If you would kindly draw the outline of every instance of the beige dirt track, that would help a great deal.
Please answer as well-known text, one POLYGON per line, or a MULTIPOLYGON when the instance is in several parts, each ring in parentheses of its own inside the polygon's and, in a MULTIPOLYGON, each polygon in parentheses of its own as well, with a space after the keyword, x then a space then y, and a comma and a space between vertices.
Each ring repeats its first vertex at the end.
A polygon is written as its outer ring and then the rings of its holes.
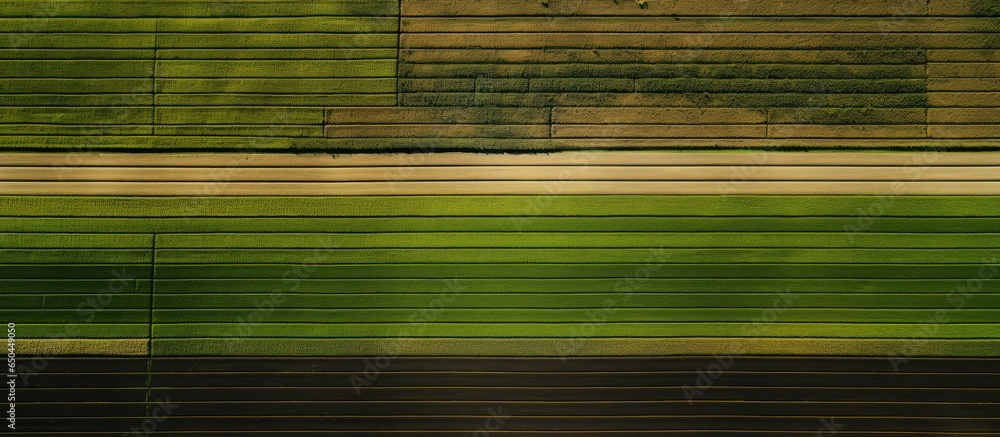
POLYGON ((989 195, 1000 194, 1000 153, 776 153, 754 152, 702 153, 575 152, 549 155, 492 155, 453 153, 424 154, 293 155, 289 154, 170 154, 158 155, 98 154, 11 154, 0 157, 0 195, 140 195, 173 196, 305 195, 538 194, 698 194, 989 195))

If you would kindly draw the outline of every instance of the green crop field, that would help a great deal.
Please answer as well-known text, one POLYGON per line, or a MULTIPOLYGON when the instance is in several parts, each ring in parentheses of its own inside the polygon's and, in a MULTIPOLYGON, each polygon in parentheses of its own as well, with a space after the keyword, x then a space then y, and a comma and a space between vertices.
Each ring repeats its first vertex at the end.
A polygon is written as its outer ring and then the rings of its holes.
POLYGON ((240 353, 309 355, 352 354, 357 344, 377 345, 400 338, 424 338, 410 345, 413 353, 460 351, 468 338, 481 338, 480 353, 511 353, 509 340, 525 345, 532 354, 560 355, 561 341, 588 341, 587 353, 612 354, 619 350, 609 339, 639 339, 660 353, 675 338, 747 339, 761 351, 777 352, 808 338, 814 346, 850 341, 884 354, 919 335, 928 354, 993 354, 979 344, 999 337, 1000 280, 996 267, 1000 244, 995 196, 925 196, 897 198, 891 213, 873 219, 869 232, 845 232, 878 197, 858 196, 562 196, 549 199, 541 218, 523 213, 533 196, 465 196, 201 198, 9 197, 0 199, 0 215, 14 217, 0 227, 5 318, 20 320, 21 338, 152 339, 152 354, 229 353, 237 340, 240 353), (76 336, 65 336, 66 325, 80 326, 76 336), (922 326, 936 319, 940 325, 924 333, 922 326))

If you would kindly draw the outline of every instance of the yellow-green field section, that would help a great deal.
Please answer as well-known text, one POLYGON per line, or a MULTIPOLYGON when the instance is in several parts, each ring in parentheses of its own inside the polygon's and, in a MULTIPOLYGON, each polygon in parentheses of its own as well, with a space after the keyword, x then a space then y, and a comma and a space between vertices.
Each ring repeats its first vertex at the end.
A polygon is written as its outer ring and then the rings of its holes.
MULTIPOLYGON (((396 66, 398 31, 397 1, 317 1, 153 2, 127 1, 21 1, 0 3, 0 25, 8 32, 0 45, 0 141, 6 149, 54 144, 64 148, 156 146, 206 137, 241 137, 242 147, 251 148, 248 137, 321 137, 323 107, 346 105, 394 105, 396 101, 396 66)), ((213 140, 206 140, 201 147, 212 147, 213 140)))
POLYGON ((1000 119, 997 115, 1000 71, 1000 4, 995 0, 884 0, 778 1, 755 4, 739 1, 444 0, 198 1, 8 1, 0 3, 0 114, 0 149, 227 150, 516 150, 713 148, 830 149, 892 149, 935 146, 971 150, 1000 148, 1000 119))
POLYGON ((0 198, 0 267, 5 321, 18 323, 18 337, 29 350, 94 351, 163 355, 568 355, 803 354, 995 356, 1000 348, 1000 284, 997 280, 1000 249, 1000 198, 993 196, 534 196, 159 197, 102 197, 12 196, 0 198))

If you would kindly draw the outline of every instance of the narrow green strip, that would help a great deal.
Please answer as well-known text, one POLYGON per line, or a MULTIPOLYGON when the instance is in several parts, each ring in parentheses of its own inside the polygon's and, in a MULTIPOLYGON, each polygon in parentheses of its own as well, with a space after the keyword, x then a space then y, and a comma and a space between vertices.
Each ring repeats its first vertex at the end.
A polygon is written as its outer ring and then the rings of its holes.
POLYGON ((432 196, 248 197, 140 197, 8 196, 0 197, 0 216, 101 217, 362 217, 430 216, 509 217, 514 224, 531 222, 533 216, 604 216, 707 217, 801 216, 811 217, 834 216, 846 218, 842 226, 855 225, 858 218, 907 217, 1000 217, 1000 196, 793 196, 694 196, 624 195, 537 196, 496 195, 492 196, 462 196, 432 196))
POLYGON ((700 323, 596 323, 581 319, 576 323, 515 323, 505 320, 500 323, 488 320, 465 323, 404 323, 318 324, 272 323, 260 324, 242 323, 198 324, 194 323, 172 324, 156 323, 153 328, 154 341, 167 338, 188 338, 207 339, 229 338, 239 341, 252 338, 274 338, 284 341, 289 338, 345 338, 366 339, 389 338, 477 338, 487 342, 500 338, 563 338, 567 341, 577 341, 582 338, 630 337, 635 338, 708 337, 719 338, 792 337, 829 338, 863 338, 994 339, 1000 336, 1000 325, 988 323, 944 325, 927 325, 917 320, 912 323, 767 323, 764 318, 765 310, 758 310, 758 320, 742 322, 717 322, 707 315, 700 323))
MULTIPOLYGON (((828 233, 748 233, 732 232, 710 233, 654 232, 635 233, 623 232, 602 232, 580 233, 568 232, 546 233, 539 232, 509 233, 456 233, 435 232, 431 233, 363 234, 320 233, 304 234, 195 234, 163 235, 159 244, 160 249, 187 248, 233 248, 237 249, 304 248, 484 248, 552 248, 556 247, 575 248, 836 248, 988 248, 1000 246, 1000 234, 977 233, 961 234, 905 234, 869 233, 853 235, 844 232, 828 233)), ((0 234, 0 245, 4 244, 3 234, 0 234)))
MULTIPOLYGON (((977 233, 1000 233, 1000 220, 986 217, 978 218, 951 217, 947 218, 907 218, 879 217, 876 221, 865 217, 661 217, 528 217, 523 219, 507 217, 367 217, 345 218, 301 217, 267 218, 223 218, 201 217, 165 218, 9 217, 0 218, 0 230, 10 232, 117 232, 124 229, 134 232, 164 233, 189 232, 268 232, 275 230, 290 232, 451 232, 660 232, 667 229, 676 232, 844 232, 844 239, 866 232, 977 233), (859 222, 867 225, 861 229, 859 222)), ((193 209, 212 204, 212 200, 188 198, 193 209)))
MULTIPOLYGON (((393 324, 405 324, 422 316, 434 323, 441 323, 441 333, 433 336, 537 336, 526 323, 537 323, 544 329, 545 324, 584 324, 631 323, 630 329, 640 334, 647 332, 643 327, 660 325, 666 331, 666 322, 730 323, 750 323, 775 317, 781 322, 812 323, 919 323, 935 320, 937 309, 890 309, 768 308, 618 308, 561 309, 501 308, 464 309, 455 308, 415 309, 341 309, 333 308, 291 309, 283 308, 268 310, 264 322, 278 325, 279 336, 296 336, 296 330, 282 325, 288 323, 359 323, 357 335, 365 335, 367 323, 387 325, 386 329, 369 328, 372 337, 393 330, 393 324), (470 331, 461 331, 461 327, 447 328, 454 323, 464 324, 470 331)), ((252 303, 243 309, 154 309, 154 323, 221 323, 238 324, 247 320, 248 312, 254 311, 252 303)), ((945 309, 949 323, 990 323, 1000 319, 1000 309, 945 309)), ((43 314, 30 310, 0 311, 0 316, 15 317, 41 321, 71 319, 72 311, 48 310, 43 314)), ((145 315, 138 310, 109 310, 101 313, 101 320, 122 322, 145 321, 145 315)), ((204 325, 205 331, 189 330, 191 336, 209 336, 216 331, 204 325)), ((558 336, 559 325, 552 325, 552 332, 544 336, 558 336)), ((786 296, 790 304, 795 302, 795 296, 786 296)), ((610 306, 618 302, 609 299, 610 306)), ((346 328, 341 334, 348 336, 346 328)))
POLYGON ((556 357, 561 356, 597 356, 758 355, 792 356, 813 355, 909 357, 914 356, 979 357, 1000 357, 1000 340, 934 340, 910 339, 898 340, 876 339, 769 338, 681 338, 659 339, 630 338, 526 339, 396 339, 153 339, 153 356, 227 355, 244 356, 532 356, 556 357))

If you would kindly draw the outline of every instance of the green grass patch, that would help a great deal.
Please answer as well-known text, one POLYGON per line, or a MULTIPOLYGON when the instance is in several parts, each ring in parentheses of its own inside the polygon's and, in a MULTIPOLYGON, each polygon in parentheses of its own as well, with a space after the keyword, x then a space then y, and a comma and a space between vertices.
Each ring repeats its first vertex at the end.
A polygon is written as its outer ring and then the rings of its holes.
MULTIPOLYGON (((593 279, 457 279, 447 282, 441 279, 306 279, 292 283, 278 279, 214 279, 183 279, 157 280, 155 292, 159 294, 182 294, 205 293, 211 294, 272 293, 345 294, 371 293, 380 295, 442 293, 448 286, 466 293, 490 293, 500 295, 507 293, 539 293, 552 294, 607 293, 621 291, 625 287, 635 293, 773 293, 787 291, 793 293, 825 293, 892 294, 906 293, 937 294, 953 292, 962 282, 951 279, 817 279, 749 278, 667 279, 657 278, 626 283, 623 278, 593 279)), ((985 281, 981 293, 995 293, 1000 291, 1000 280, 985 281)))
POLYGON ((153 237, 147 234, 34 234, 12 233, 0 233, 0 249, 42 248, 47 249, 90 248, 106 249, 111 248, 151 248, 153 237))
MULTIPOLYGON (((299 2, 278 1, 240 0, 221 2, 156 2, 118 1, 71 1, 59 3, 57 7, 47 9, 49 16, 75 18, 84 17, 107 18, 150 17, 192 17, 211 18, 329 16, 391 16, 398 15, 398 1, 386 0, 299 2)), ((37 16, 39 9, 38 4, 33 2, 3 2, 0 6, 0 16, 20 18, 37 16)))
POLYGON ((6 249, 0 257, 0 263, 18 264, 27 263, 50 264, 79 263, 97 263, 101 264, 114 263, 148 263, 151 259, 151 250, 81 249, 6 249))
POLYGON ((125 125, 130 124, 139 125, 148 124, 152 118, 153 112, 152 107, 121 106, 123 107, 0 107, 0 118, 6 123, 26 123, 37 124, 41 123, 71 125, 125 125))
POLYGON ((1000 17, 1000 0, 971 0, 970 10, 972 14, 976 16, 993 17, 1000 17))
POLYGON ((225 124, 240 125, 261 124, 268 125, 267 127, 287 125, 321 125, 323 120, 323 108, 273 107, 163 107, 157 109, 155 121, 159 125, 196 125, 225 124))
MULTIPOLYGON (((398 264, 389 269, 380 264, 361 265, 351 264, 326 264, 309 266, 309 279, 362 279, 371 278, 394 279, 477 279, 500 278, 515 279, 628 278, 644 265, 640 262, 627 264, 440 264, 398 264)), ((975 277, 980 264, 959 265, 915 264, 909 265, 879 264, 874 265, 850 264, 726 264, 710 263, 706 264, 658 264, 655 269, 642 270, 643 275, 653 278, 740 278, 895 279, 964 279, 975 277)), ((157 279, 229 278, 234 279, 274 279, 283 277, 287 272, 302 267, 294 264, 186 264, 182 265, 159 265, 155 267, 157 279)), ((84 275, 90 271, 76 268, 84 275)))
MULTIPOLYGON (((436 232, 430 233, 359 234, 355 233, 263 234, 191 234, 164 235, 159 237, 157 246, 160 250, 181 248, 240 249, 267 249, 424 248, 852 248, 892 248, 915 249, 938 248, 994 248, 1000 245, 1000 234, 878 234, 868 233, 850 236, 844 233, 685 233, 665 232, 659 233, 597 232, 579 233, 567 232, 545 233, 459 233, 436 232)), ((5 243, 0 234, 0 248, 5 243)))
MULTIPOLYGON (((448 307, 458 309, 509 309, 528 308, 569 309, 573 308, 584 309, 602 308, 612 302, 617 303, 618 307, 667 309, 672 308, 768 308, 785 299, 794 300, 795 308, 888 309, 936 309, 948 304, 948 294, 878 293, 803 293, 792 296, 777 296, 772 293, 659 293, 649 292, 624 296, 613 292, 564 294, 532 293, 480 294, 466 293, 450 295, 448 307)), ((431 306, 440 296, 434 293, 422 294, 313 294, 287 293, 281 298, 281 309, 338 309, 346 311, 353 309, 397 308, 415 311, 431 306)), ((243 294, 158 294, 154 296, 154 306, 158 311, 169 309, 234 309, 251 310, 257 302, 267 301, 271 296, 267 293, 247 293, 243 294)), ((975 298, 967 301, 967 309, 1000 309, 1000 294, 977 294, 975 298)), ((38 296, 8 296, 21 298, 38 296)), ((178 311, 175 316, 184 315, 178 311)))
MULTIPOLYGON (((443 343, 451 343, 450 339, 465 338, 562 338, 568 340, 580 337, 580 323, 433 323, 420 326, 418 335, 415 328, 406 323, 389 324, 255 324, 238 328, 226 325, 186 323, 182 324, 157 324, 153 326, 154 348, 158 339, 196 337, 196 341, 212 344, 214 339, 237 337, 292 338, 318 338, 323 339, 352 338, 356 339, 387 338, 391 339, 434 338, 443 343)), ((744 335, 746 323, 613 323, 588 325, 588 338, 623 337, 655 338, 688 337, 712 337, 738 339, 744 335)), ((760 337, 799 338, 833 337, 838 338, 887 338, 910 339, 921 324, 823 324, 773 323, 762 327, 760 337)), ((977 339, 1000 336, 1000 324, 972 324, 968 325, 942 325, 926 339, 977 339)), ((554 356, 558 350, 552 350, 542 356, 554 356)), ((224 349, 212 349, 214 355, 224 349)), ((283 347, 276 347, 269 350, 277 351, 283 347)))
POLYGON ((112 280, 120 277, 141 279, 150 277, 150 270, 148 264, 84 264, 78 265, 66 264, 55 267, 48 265, 22 264, 0 264, 0 278, 9 279, 99 279, 112 280))
MULTIPOLYGON (((741 338, 737 337, 657 338, 590 338, 583 342, 557 338, 406 338, 402 342, 398 337, 389 339, 373 338, 328 338, 296 339, 250 338, 235 342, 225 339, 153 339, 152 354, 158 356, 193 356, 218 354, 220 350, 234 356, 353 356, 370 357, 372 352, 389 350, 399 355, 432 356, 640 356, 686 355, 707 356, 730 350, 735 339, 739 341, 744 355, 823 356, 839 355, 850 356, 903 356, 912 346, 913 339, 905 337, 897 340, 870 338, 741 338)), ((968 339, 928 339, 922 342, 921 355, 926 356, 963 357, 995 357, 1000 355, 1000 341, 968 339)), ((846 330, 853 330, 857 326, 844 324, 846 330)))
POLYGON ((140 98, 134 94, 152 93, 153 88, 152 80, 148 78, 139 79, 119 78, 28 78, 16 79, 6 78, 0 81, 0 92, 7 94, 93 94, 115 93, 128 95, 128 100, 140 98))
POLYGON ((320 137, 324 134, 320 126, 290 126, 286 125, 272 126, 221 125, 165 125, 156 127, 157 134, 196 136, 233 136, 256 137, 290 137, 294 138, 305 137, 320 137))
MULTIPOLYGON (((75 348, 86 345, 78 344, 84 339, 127 339, 131 338, 140 339, 148 338, 149 330, 149 323, 80 323, 74 324, 52 323, 23 323, 17 323, 17 331, 19 342, 29 339, 68 339, 75 344, 65 344, 53 349, 65 353, 72 354, 77 351, 75 348)), ((81 352, 81 354, 106 355, 120 355, 111 351, 93 352, 81 352)))
POLYGON ((365 78, 394 77, 396 60, 262 60, 242 61, 230 60, 226 61, 216 60, 165 60, 157 63, 157 77, 172 78, 350 78, 365 78))
POLYGON ((214 49, 271 48, 396 48, 398 35, 394 33, 381 33, 359 34, 346 33, 334 34, 276 34, 242 33, 175 33, 175 34, 159 34, 156 40, 157 48, 172 49, 197 48, 214 49))
POLYGON ((0 65, 0 77, 21 78, 49 77, 54 78, 131 78, 152 77, 153 60, 1 60, 0 65))
POLYGON ((113 59, 124 60, 149 60, 154 58, 154 50, 130 49, 61 49, 57 48, 45 49, 18 49, 0 49, 0 59, 9 60, 109 60, 113 59))
POLYGON ((34 309, 0 310, 0 316, 3 320, 22 321, 40 324, 73 324, 96 323, 106 324, 117 323, 148 323, 149 317, 149 309, 113 309, 103 308, 99 310, 87 304, 85 300, 80 302, 82 309, 55 309, 51 308, 41 309, 34 309))
MULTIPOLYGON (((267 96, 285 94, 296 94, 300 98, 308 98, 307 94, 346 94, 351 93, 362 94, 395 93, 395 79, 391 78, 298 79, 254 79, 250 78, 226 79, 156 79, 156 92, 170 94, 200 94, 223 93, 260 94, 267 96)), ((265 101, 260 103, 271 103, 265 101)))
MULTIPOLYGON (((126 229, 132 232, 167 233, 200 232, 268 232, 279 229, 285 232, 327 232, 334 230, 341 232, 551 232, 658 232, 668 229, 675 232, 851 232, 853 228, 861 229, 856 218, 842 217, 633 217, 621 216, 599 217, 544 217, 525 219, 512 219, 508 217, 378 217, 359 218, 317 217, 270 217, 265 219, 248 217, 131 218, 41 217, 5 217, 0 223, 0 232, 114 232, 126 229)), ((865 231, 876 233, 888 232, 953 233, 1000 233, 1000 221, 990 217, 969 218, 959 217, 937 218, 926 217, 921 218, 881 217, 866 224, 865 231)), ((191 199, 194 207, 212 203, 191 199)))
MULTIPOLYGON (((88 107, 105 106, 119 106, 123 104, 132 105, 152 105, 154 99, 152 95, 144 94, 81 94, 77 95, 55 94, 0 94, 0 106, 27 107, 75 107, 84 106, 88 107)), ((3 126, 3 134, 21 134, 9 126, 3 126)), ((93 131, 100 132, 100 125, 93 131)), ((151 131, 151 126, 146 127, 151 131)))
MULTIPOLYGON (((303 60, 373 59, 396 59, 396 48, 373 48, 359 47, 357 48, 242 48, 238 50, 226 49, 165 49, 157 50, 156 59, 219 60, 223 59, 234 60, 264 60, 268 59, 303 60)), ((152 58, 151 54, 144 58, 152 58)))
MULTIPOLYGON (((112 294, 137 292, 137 281, 128 278, 122 279, 79 279, 72 278, 68 279, 0 279, 0 294, 6 295, 11 294, 36 294, 48 296, 55 294, 82 294, 95 296, 105 294, 112 294)), ((52 265, 51 269, 60 269, 62 265, 52 265)))
POLYGON ((398 31, 398 20, 394 17, 285 17, 263 18, 246 17, 238 20, 227 18, 161 18, 157 20, 157 31, 165 33, 200 33, 204 32, 231 33, 389 33, 398 31))
MULTIPOLYGON (((499 323, 519 324, 523 323, 556 324, 566 323, 587 324, 593 323, 594 314, 601 309, 502 308, 446 308, 434 312, 434 323, 448 324, 455 323, 489 325, 499 323)), ((759 320, 763 312, 774 309, 769 306, 756 308, 620 308, 602 314, 600 323, 617 324, 627 323, 650 324, 687 322, 703 324, 720 323, 752 323, 759 320)), ((918 324, 934 319, 935 309, 882 309, 793 308, 780 310, 781 322, 794 323, 905 323, 918 324)), ((377 309, 359 308, 291 309, 279 308, 268 312, 265 322, 275 324, 319 323, 335 325, 355 323, 408 324, 412 319, 415 309, 377 309)), ((153 324, 200 323, 219 323, 233 325, 245 320, 249 309, 153 309, 153 324)), ((950 311, 948 323, 993 323, 1000 317, 1000 309, 963 309, 950 311)), ((71 311, 47 310, 43 313, 31 310, 0 311, 8 319, 28 316, 29 320, 50 321, 74 320, 78 315, 71 311)), ((139 316, 146 317, 136 310, 100 311, 100 320, 108 322, 121 322, 138 321, 139 316)), ((295 326, 279 326, 286 334, 280 336, 295 336, 295 326)), ((1000 335, 1000 324, 993 330, 1000 335)), ((730 331, 720 335, 735 335, 730 331)))
MULTIPOLYGON (((331 95, 313 94, 290 94, 280 95, 258 94, 157 94, 155 101, 158 106, 209 106, 213 105, 226 106, 242 106, 260 108, 264 110, 271 106, 282 107, 292 107, 296 106, 307 107, 352 106, 390 106, 395 105, 397 96, 394 92, 383 94, 335 94, 331 95)), ((221 131, 229 135, 240 134, 239 130, 221 131)), ((158 125, 157 134, 170 135, 169 130, 160 130, 158 125)))
MULTIPOLYGON (((89 311, 93 309, 95 315, 100 307, 100 312, 107 310, 138 310, 149 311, 149 293, 109 293, 93 295, 73 294, 45 295, 43 306, 30 308, 38 308, 68 310, 72 310, 86 320, 90 317, 89 311)), ((130 318, 139 312, 129 312, 130 318)), ((148 317, 142 320, 148 321, 148 317)))
MULTIPOLYGON (((231 249, 157 249, 157 261, 163 263, 311 263, 318 258, 341 263, 381 263, 390 264, 428 262, 433 263, 528 263, 561 262, 571 263, 640 262, 651 256, 651 249, 594 249, 590 248, 554 249, 519 248, 394 249, 316 249, 308 250, 284 249, 235 250, 231 249)), ((877 263, 896 264, 931 263, 972 264, 996 255, 996 249, 787 249, 671 249, 658 250, 657 257, 680 263, 732 262, 757 263, 807 262, 814 263, 877 263)), ((21 253, 13 251, 12 258, 18 262, 44 262, 51 259, 55 262, 64 262, 68 257, 50 257, 34 252, 21 253)), ((116 259, 107 262, 129 262, 116 259)))

